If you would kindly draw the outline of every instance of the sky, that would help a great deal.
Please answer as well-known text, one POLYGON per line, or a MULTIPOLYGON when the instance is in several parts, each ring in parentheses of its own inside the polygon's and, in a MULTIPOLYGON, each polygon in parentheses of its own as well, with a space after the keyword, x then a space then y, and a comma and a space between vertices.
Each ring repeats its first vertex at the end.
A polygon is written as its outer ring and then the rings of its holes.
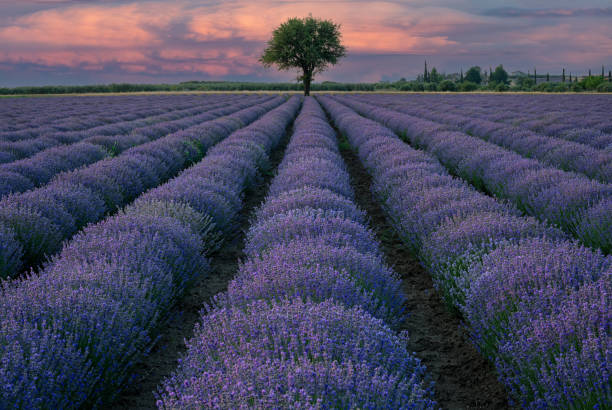
POLYGON ((316 81, 367 82, 383 80, 411 79, 423 71, 424 60, 442 72, 452 73, 476 64, 486 68, 502 64, 509 71, 517 70, 559 73, 564 66, 567 71, 585 73, 590 68, 599 74, 602 65, 612 70, 612 0, 522 0, 510 2, 477 0, 338 1, 332 0, 297 1, 277 0, 180 0, 170 1, 148 0, 108 1, 102 0, 0 0, 0 86, 63 84, 94 84, 118 82, 156 83, 194 80, 295 81, 296 73, 263 68, 258 60, 273 29, 289 17, 303 17, 309 15, 339 22, 348 54, 340 63, 317 77, 316 81))

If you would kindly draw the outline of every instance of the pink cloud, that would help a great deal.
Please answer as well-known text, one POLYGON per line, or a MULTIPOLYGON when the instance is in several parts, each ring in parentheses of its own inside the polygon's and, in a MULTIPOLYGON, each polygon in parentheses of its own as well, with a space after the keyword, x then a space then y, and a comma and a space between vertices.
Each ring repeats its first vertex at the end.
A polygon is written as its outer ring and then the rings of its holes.
POLYGON ((42 46, 52 48, 64 48, 90 46, 100 48, 121 48, 151 45, 160 41, 154 29, 162 29, 170 23, 178 11, 168 7, 151 6, 146 8, 136 4, 109 7, 88 5, 84 6, 74 6, 64 9, 55 9, 38 12, 19 18, 11 25, 0 30, 0 41, 13 45, 27 46, 42 46))
MULTIPOLYGON (((29 63, 47 67, 67 67, 100 72, 110 65, 128 73, 158 74, 179 72, 202 73, 213 77, 273 75, 274 71, 263 71, 257 60, 274 27, 288 18, 305 16, 311 13, 341 23, 344 41, 351 55, 420 55, 465 58, 472 56, 504 56, 504 50, 512 50, 526 60, 553 62, 560 61, 580 63, 612 55, 612 41, 605 21, 590 22, 586 27, 565 18, 563 26, 539 25, 524 26, 522 21, 503 19, 490 15, 471 14, 447 7, 433 6, 431 1, 387 1, 311 0, 300 2, 284 0, 267 0, 263 1, 231 0, 204 5, 194 0, 181 0, 170 2, 135 0, 131 2, 85 2, 46 0, 47 9, 8 19, 0 27, 0 64, 6 65, 29 63)), ((379 80, 382 72, 393 69, 381 64, 363 64, 361 79, 379 80)), ((343 70, 357 71, 361 68, 352 62, 335 68, 336 72, 343 70)), ((281 74, 278 78, 291 78, 291 74, 281 74)))

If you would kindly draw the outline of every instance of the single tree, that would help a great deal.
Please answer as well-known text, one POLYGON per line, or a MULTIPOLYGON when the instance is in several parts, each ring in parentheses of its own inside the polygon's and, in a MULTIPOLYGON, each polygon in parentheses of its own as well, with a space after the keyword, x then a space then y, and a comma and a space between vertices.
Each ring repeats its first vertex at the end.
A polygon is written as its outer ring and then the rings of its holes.
POLYGON ((546 75, 546 82, 550 82, 550 76, 548 72, 546 75))
POLYGON ((503 65, 499 65, 491 75, 491 82, 493 83, 506 85, 508 82, 508 74, 503 67, 503 65))
POLYGON ((570 71, 569 78, 569 83, 572 83, 572 75, 570 71))
POLYGON ((591 69, 589 69, 588 74, 589 79, 591 76, 591 69))
POLYGON ((481 71, 480 67, 478 66, 474 66, 470 68, 469 68, 465 75, 465 80, 476 84, 480 84, 482 82, 481 71))
POLYGON ((537 72, 535 66, 534 69, 534 82, 537 86, 537 72))
POLYGON ((563 68, 562 73, 562 82, 564 83, 566 82, 565 69, 566 68, 563 68))
POLYGON ((440 75, 435 67, 432 67, 430 74, 430 82, 435 83, 439 83, 441 80, 442 82, 442 76, 440 75))
POLYGON ((601 77, 602 81, 605 77, 605 72, 603 64, 602 66, 601 77))
POLYGON ((608 74, 608 82, 612 82, 612 70, 610 70, 608 74))
POLYGON ((427 63, 425 59, 424 70, 424 82, 429 82, 429 74, 427 66, 427 63))
POLYGON ((264 66, 269 67, 275 64, 282 70, 288 70, 296 68, 302 71, 297 80, 302 81, 304 87, 304 95, 310 95, 310 87, 315 75, 325 70, 331 65, 336 64, 338 59, 346 55, 346 49, 341 42, 340 25, 328 20, 324 20, 310 16, 305 18, 290 18, 275 29, 260 59, 264 66))
POLYGON ((460 78, 460 83, 463 83, 464 79, 463 71, 461 67, 460 78))

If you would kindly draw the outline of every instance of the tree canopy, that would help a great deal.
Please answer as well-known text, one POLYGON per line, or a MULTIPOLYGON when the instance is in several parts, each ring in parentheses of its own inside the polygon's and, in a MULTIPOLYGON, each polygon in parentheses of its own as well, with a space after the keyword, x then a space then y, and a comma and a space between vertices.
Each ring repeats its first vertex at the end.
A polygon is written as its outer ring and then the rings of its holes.
POLYGON ((482 81, 481 74, 481 70, 479 66, 472 66, 465 74, 465 81, 472 82, 470 83, 480 84, 482 81))
POLYGON ((491 75, 491 80, 493 83, 500 84, 508 84, 508 74, 503 67, 503 65, 499 65, 491 75))
POLYGON ((309 95, 311 82, 315 75, 325 70, 331 65, 336 64, 338 59, 346 55, 346 49, 341 42, 340 25, 328 20, 324 20, 310 16, 305 18, 290 18, 274 30, 260 59, 264 66, 268 67, 275 65, 281 70, 288 70, 296 68, 302 71, 297 79, 303 82, 305 95, 309 95))

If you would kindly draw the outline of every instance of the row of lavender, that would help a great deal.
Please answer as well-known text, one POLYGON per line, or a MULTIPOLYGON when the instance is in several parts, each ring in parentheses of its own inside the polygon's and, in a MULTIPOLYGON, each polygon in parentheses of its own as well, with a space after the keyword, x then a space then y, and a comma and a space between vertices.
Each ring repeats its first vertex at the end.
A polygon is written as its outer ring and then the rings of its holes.
MULTIPOLYGON (((514 107, 508 107, 506 101, 502 102, 503 108, 497 111, 490 108, 496 101, 484 101, 480 108, 477 104, 472 107, 476 113, 494 121, 501 121, 540 133, 587 144, 598 148, 609 147, 612 140, 612 123, 609 114, 612 101, 609 96, 589 96, 556 96, 550 99, 536 99, 528 105, 529 98, 522 96, 514 98, 514 107)), ((466 105, 473 101, 465 101, 466 105)))
POLYGON ((0 198, 10 193, 21 192, 46 184, 58 173, 68 171, 91 164, 109 156, 117 155, 132 147, 152 141, 170 133, 196 125, 216 117, 218 107, 222 113, 224 107, 232 106, 237 99, 222 101, 215 101, 180 114, 191 114, 178 120, 174 115, 172 120, 155 123, 157 119, 148 121, 149 125, 142 127, 134 128, 128 135, 113 134, 92 136, 73 144, 66 144, 46 149, 30 157, 4 164, 0 164, 0 198))
POLYGON ((606 408, 612 405, 611 384, 612 360, 610 353, 612 346, 610 296, 612 289, 612 258, 568 240, 562 232, 547 226, 530 217, 520 216, 517 209, 478 192, 461 180, 451 177, 436 159, 422 151, 413 150, 390 130, 375 122, 362 117, 330 97, 320 97, 321 101, 340 129, 357 149, 359 157, 373 177, 373 192, 380 199, 389 218, 405 242, 419 257, 448 303, 463 314, 475 343, 482 353, 493 362, 515 405, 526 408, 606 408))
POLYGON ((7 99, 0 100, 0 141, 17 141, 23 139, 28 139, 51 133, 77 131, 121 121, 137 120, 143 117, 159 115, 189 108, 208 98, 200 96, 135 96, 94 97, 70 97, 7 99))
POLYGON ((601 249, 606 253, 612 252, 612 185, 598 182, 580 175, 548 167, 533 159, 528 159, 508 150, 466 134, 447 130, 445 126, 395 111, 364 103, 351 98, 337 97, 339 101, 353 108, 363 115, 382 123, 407 139, 413 145, 424 149, 436 156, 440 162, 455 174, 468 181, 478 188, 486 191, 498 197, 511 200, 525 213, 556 225, 588 246, 601 249))
POLYGON ((463 96, 459 98, 424 98, 420 96, 414 98, 392 97, 386 102, 397 103, 414 108, 418 106, 426 106, 434 111, 450 113, 499 123, 500 125, 524 131, 530 131, 543 135, 587 145, 597 149, 612 150, 612 124, 610 124, 609 113, 612 108, 612 99, 608 96, 602 96, 600 100, 593 96, 573 96, 572 100, 564 102, 564 108, 556 107, 550 100, 536 103, 530 111, 529 102, 532 97, 522 96, 515 100, 511 97, 478 96, 478 98, 470 98, 463 96))
MULTIPOLYGON (((210 273, 209 261, 205 255, 211 240, 224 232, 241 207, 241 192, 253 179, 258 167, 265 161, 266 153, 278 143, 299 108, 299 97, 294 97, 243 129, 238 130, 213 148, 203 160, 169 182, 147 193, 118 214, 86 229, 66 245, 59 255, 39 274, 3 285, 0 298, 0 403, 9 408, 71 408, 94 407, 109 403, 130 379, 134 364, 144 358, 162 331, 170 309, 194 279, 210 273)), ((263 114, 262 108, 250 108, 251 113, 263 114)))
POLYGON ((612 98, 608 95, 477 95, 450 95, 440 98, 440 96, 423 94, 408 97, 390 96, 390 99, 410 104, 414 103, 440 111, 451 112, 467 116, 481 118, 514 126, 546 135, 591 145, 597 148, 609 147, 612 142, 612 120, 609 114, 612 103, 612 98))
MULTIPOLYGON (((56 98, 11 98, 3 99, 0 103, 0 133, 4 134, 13 131, 37 128, 48 124, 52 125, 59 123, 67 122, 73 114, 79 114, 87 116, 90 121, 109 120, 105 113, 109 112, 111 117, 123 113, 116 107, 116 100, 107 96, 93 96, 85 97, 63 96, 56 98)), ((147 97, 131 95, 120 98, 125 102, 129 101, 132 105, 144 107, 147 97)), ((79 121, 77 117, 72 121, 79 121)), ((155 106, 155 101, 151 104, 155 106)))
POLYGON ((108 214, 127 204, 147 189, 153 188, 204 156, 208 148, 234 131, 251 122, 264 112, 278 105, 284 100, 281 96, 264 102, 248 98, 234 105, 211 111, 204 122, 154 141, 130 149, 119 156, 100 161, 81 169, 61 174, 46 186, 23 193, 10 195, 0 200, 0 277, 13 276, 24 269, 40 264, 47 255, 52 255, 60 249, 62 240, 69 238, 86 224, 98 221, 108 214))
MULTIPOLYGON (((395 103, 387 101, 385 106, 400 112, 439 123, 447 124, 450 130, 458 130, 513 151, 523 156, 536 159, 560 169, 580 173, 605 183, 612 183, 612 150, 605 151, 583 144, 538 134, 532 131, 519 128, 506 124, 469 116, 453 114, 444 109, 440 111, 424 106, 412 107, 403 101, 395 103)), ((371 98, 363 98, 362 101, 377 105, 384 99, 379 96, 371 98)))
MULTIPOLYGON (((168 127, 178 129, 181 120, 203 113, 208 105, 221 103, 225 100, 232 101, 232 96, 220 99, 200 100, 199 104, 193 105, 181 110, 150 116, 143 117, 139 115, 135 118, 130 118, 126 120, 116 120, 102 125, 76 131, 62 132, 46 132, 39 136, 29 139, 19 139, 13 142, 0 142, 0 163, 10 163, 19 159, 29 158, 33 155, 57 146, 76 143, 92 137, 123 135, 132 133, 152 137, 169 132, 168 127)), ((126 110, 131 110, 128 106, 126 110)))
POLYGON ((430 388, 424 380, 425 367, 405 349, 404 334, 396 335, 383 321, 396 326, 402 319, 403 297, 398 277, 384 262, 373 235, 365 226, 365 215, 354 203, 348 174, 338 151, 335 134, 315 100, 307 97, 302 110, 295 123, 293 136, 265 202, 259 209, 248 233, 245 251, 247 258, 225 293, 217 295, 214 306, 203 315, 177 371, 163 383, 158 406, 164 408, 434 408, 430 388))

